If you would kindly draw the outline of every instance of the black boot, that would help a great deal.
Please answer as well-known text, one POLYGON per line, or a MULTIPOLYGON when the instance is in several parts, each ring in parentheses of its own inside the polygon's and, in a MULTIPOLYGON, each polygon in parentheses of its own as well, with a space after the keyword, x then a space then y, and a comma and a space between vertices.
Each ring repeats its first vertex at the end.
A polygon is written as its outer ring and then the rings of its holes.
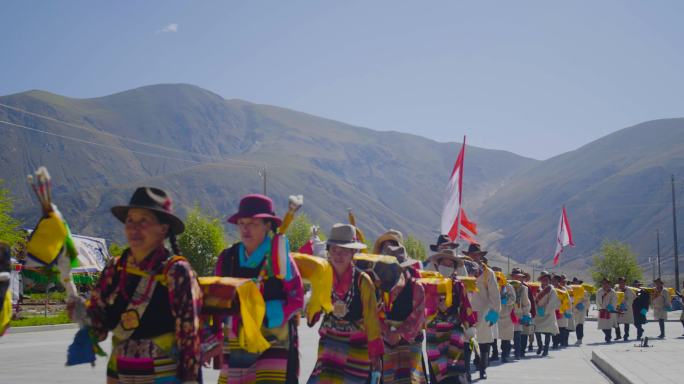
POLYGON ((528 352, 532 352, 534 351, 535 333, 531 333, 533 334, 528 335, 528 352))
POLYGON ((541 355, 544 346, 542 342, 542 337, 541 333, 535 333, 537 344, 537 349, 536 353, 537 355, 541 355))
POLYGON ((551 339, 551 335, 549 334, 545 334, 545 339, 544 346, 543 350, 542 357, 544 357, 548 356, 549 352, 549 346, 551 339))
POLYGON ((615 336, 616 334, 615 340, 618 340, 622 338, 619 326, 618 324, 615 328, 615 336))
POLYGON ((560 338, 560 345, 563 349, 564 348, 568 346, 569 333, 569 331, 567 328, 563 328, 561 329, 560 338))
POLYGON ((643 325, 641 324, 636 324, 635 326, 637 330, 637 340, 642 340, 643 332, 643 325))
POLYGON ((627 341, 629 338, 630 325, 627 323, 625 323, 624 326, 624 334, 623 341, 627 341))
MULTIPOLYGON (((552 336, 552 347, 550 347, 554 350, 558 349, 560 344, 560 333, 559 333, 552 336)), ((560 332, 560 329, 559 331, 560 332)))
POLYGON ((604 334, 604 339, 607 344, 609 344, 611 343, 611 339, 612 333, 610 329, 605 329, 603 330, 604 334))
POLYGON ((487 378, 486 371, 487 366, 488 368, 489 362, 489 356, 491 344, 479 344, 480 348, 480 356, 478 368, 479 370, 479 377, 483 380, 487 378))
POLYGON ((665 323, 663 319, 660 319, 659 321, 658 319, 660 331, 660 335, 657 337, 660 339, 664 339, 665 337, 665 323))
POLYGON ((492 344, 492 352, 491 356, 490 361, 495 361, 499 360, 499 355, 498 340, 496 339, 495 338, 492 344))
POLYGON ((502 349, 501 358, 502 363, 507 363, 509 360, 511 349, 511 341, 509 340, 502 340, 501 351, 502 349))
POLYGON ((520 353, 519 357, 522 359, 525 358, 525 354, 527 349, 528 339, 528 335, 522 335, 521 333, 520 340, 520 353))

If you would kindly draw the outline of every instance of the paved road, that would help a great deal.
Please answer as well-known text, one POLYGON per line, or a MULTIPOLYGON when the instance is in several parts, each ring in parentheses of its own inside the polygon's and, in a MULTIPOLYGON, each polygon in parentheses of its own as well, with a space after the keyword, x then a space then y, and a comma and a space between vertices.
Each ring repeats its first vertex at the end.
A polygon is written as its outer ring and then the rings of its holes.
MULTIPOLYGON (((52 383, 68 383, 72 384, 104 382, 106 360, 99 359, 95 368, 84 365, 73 367, 64 367, 66 348, 75 333, 75 329, 42 332, 22 333, 10 333, 0 339, 0 383, 35 383, 48 381, 52 383)), ((602 344, 602 333, 596 329, 596 322, 587 322, 586 327, 585 345, 581 347, 572 347, 559 351, 551 351, 550 357, 542 359, 535 357, 521 361, 491 367, 489 371, 489 379, 480 383, 490 384, 520 382, 531 384, 555 382, 560 383, 607 383, 608 381, 590 361, 592 350, 596 349, 605 352, 635 349, 633 341, 608 345, 602 344)), ((302 382, 309 376, 315 362, 317 343, 317 336, 314 330, 301 327, 302 382)), ((680 323, 667 323, 668 340, 660 342, 684 349, 684 340, 676 338, 682 334, 682 327, 680 323)), ((216 383, 217 371, 204 369, 204 374, 206 383, 216 383)), ((646 335, 657 336, 657 323, 648 323, 646 335)), ((107 343, 101 345, 108 350, 107 343)), ((573 334, 570 342, 574 342, 573 334)))

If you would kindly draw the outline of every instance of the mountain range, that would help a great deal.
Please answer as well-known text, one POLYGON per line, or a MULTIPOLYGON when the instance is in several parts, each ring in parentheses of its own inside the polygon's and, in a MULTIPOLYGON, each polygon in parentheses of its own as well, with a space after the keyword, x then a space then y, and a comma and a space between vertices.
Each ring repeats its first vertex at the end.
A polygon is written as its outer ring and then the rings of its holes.
MULTIPOLYGON (((445 185, 461 143, 442 143, 406 133, 371 130, 282 108, 239 100, 227 100, 207 90, 185 84, 165 84, 143 87, 99 98, 75 99, 38 90, 0 97, 0 120, 11 123, 0 123, 0 176, 13 193, 17 214, 28 227, 35 222, 38 208, 25 181, 25 175, 46 164, 53 177, 55 199, 75 232, 122 241, 122 227, 108 212, 110 206, 125 203, 136 186, 147 185, 168 189, 181 216, 196 203, 215 216, 225 216, 235 211, 240 195, 263 191, 265 178, 267 193, 274 198, 278 212, 285 212, 288 194, 305 195, 304 213, 324 228, 346 219, 347 208, 353 209, 359 224, 371 239, 391 227, 430 243, 437 237, 445 185)), ((519 262, 550 262, 561 206, 567 206, 577 247, 566 251, 562 259, 567 267, 584 268, 605 238, 629 242, 643 261, 655 252, 655 230, 660 227, 663 256, 673 253, 669 174, 684 175, 684 118, 649 121, 614 133, 577 149, 542 162, 504 151, 467 146, 464 171, 464 205, 470 217, 479 224, 481 242, 497 256, 508 256, 519 262)))

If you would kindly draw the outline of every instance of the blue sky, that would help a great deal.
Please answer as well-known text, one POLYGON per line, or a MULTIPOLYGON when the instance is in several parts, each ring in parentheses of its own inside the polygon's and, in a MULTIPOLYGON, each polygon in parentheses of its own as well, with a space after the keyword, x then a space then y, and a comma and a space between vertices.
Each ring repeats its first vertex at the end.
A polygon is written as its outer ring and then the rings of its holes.
POLYGON ((3 1, 0 5, 0 95, 37 88, 72 97, 96 97, 155 83, 191 83, 224 96, 280 106, 379 130, 410 132, 441 141, 459 141, 466 134, 471 145, 507 150, 541 160, 571 150, 616 130, 648 120, 684 116, 684 22, 684 1, 374 1, 49 1, 3 1))

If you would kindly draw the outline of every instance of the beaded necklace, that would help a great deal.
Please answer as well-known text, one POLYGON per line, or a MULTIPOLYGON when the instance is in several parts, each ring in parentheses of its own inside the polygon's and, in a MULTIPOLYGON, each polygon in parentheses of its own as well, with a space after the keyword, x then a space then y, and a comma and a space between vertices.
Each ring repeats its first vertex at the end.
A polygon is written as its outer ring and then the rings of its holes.
POLYGON ((333 311, 333 315, 338 318, 344 318, 348 312, 352 301, 355 294, 356 286, 355 288, 356 274, 357 274, 356 269, 352 267, 352 271, 351 284, 350 288, 343 297, 339 296, 333 286, 332 291, 332 296, 334 308, 333 311), (344 308, 341 308, 343 304, 344 308))
POLYGON ((147 284, 143 293, 139 294, 137 288, 134 292, 132 298, 126 291, 126 283, 128 275, 127 269, 129 254, 122 260, 122 270, 120 276, 118 287, 119 294, 127 301, 134 305, 139 305, 151 298, 151 291, 155 281, 154 276, 161 266, 155 268, 149 276, 145 277, 141 277, 140 279, 147 278, 147 284))

